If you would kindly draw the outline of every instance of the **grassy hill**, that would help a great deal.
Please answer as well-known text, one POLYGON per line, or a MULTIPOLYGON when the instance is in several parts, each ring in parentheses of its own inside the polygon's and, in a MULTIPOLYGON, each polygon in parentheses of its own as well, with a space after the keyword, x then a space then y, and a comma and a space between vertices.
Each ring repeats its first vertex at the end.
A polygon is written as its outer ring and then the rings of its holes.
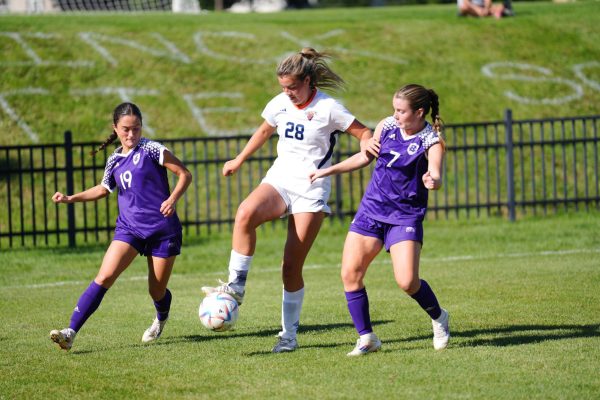
POLYGON ((348 81, 346 91, 336 94, 361 121, 372 125, 390 113, 392 93, 400 86, 414 81, 435 89, 441 97, 441 114, 447 123, 499 120, 505 108, 512 108, 516 119, 598 114, 600 99, 600 35, 598 31, 598 2, 560 4, 544 3, 516 3, 517 17, 503 20, 456 18, 455 5, 310 10, 265 14, 206 13, 201 15, 133 14, 0 16, 0 145, 60 142, 65 129, 73 130, 75 141, 100 141, 109 133, 112 108, 127 98, 139 104, 144 113, 147 136, 161 138, 252 133, 266 102, 279 91, 274 72, 278 59, 307 45, 334 53, 333 68, 348 81))

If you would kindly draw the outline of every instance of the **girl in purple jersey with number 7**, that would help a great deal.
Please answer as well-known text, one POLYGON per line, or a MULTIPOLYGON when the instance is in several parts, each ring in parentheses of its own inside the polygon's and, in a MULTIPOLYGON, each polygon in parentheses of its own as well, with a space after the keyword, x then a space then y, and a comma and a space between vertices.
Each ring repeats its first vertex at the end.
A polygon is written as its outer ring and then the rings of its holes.
POLYGON ((152 324, 143 334, 141 342, 148 343, 159 338, 168 318, 172 296, 167 287, 176 256, 180 253, 182 238, 182 227, 175 210, 176 203, 190 184, 192 176, 188 169, 162 144, 142 137, 142 115, 138 107, 131 103, 122 103, 113 111, 113 133, 92 155, 103 149, 118 138, 121 144, 108 158, 101 184, 71 196, 58 192, 51 197, 54 203, 68 203, 94 201, 106 197, 117 188, 119 211, 113 240, 106 252, 98 274, 81 296, 72 314, 69 327, 61 330, 52 330, 49 337, 64 350, 70 350, 77 333, 86 321, 98 307, 107 291, 138 254, 145 255, 148 263, 148 283, 150 295, 154 301, 156 316, 152 324), (179 177, 174 190, 170 192, 167 169, 179 177))
POLYGON ((403 87, 393 95, 393 115, 382 120, 377 126, 367 152, 362 152, 328 168, 316 170, 309 176, 313 182, 328 175, 351 171, 366 165, 371 161, 373 153, 378 156, 371 180, 349 229, 343 252, 341 276, 351 317, 360 337, 355 347, 347 356, 361 356, 380 349, 382 343, 372 330, 367 292, 363 280, 370 264, 383 247, 390 253, 395 278, 398 286, 415 300, 431 318, 433 329, 433 345, 436 350, 446 348, 450 336, 448 312, 441 308, 435 295, 426 281, 419 278, 419 261, 423 239, 423 221, 427 210, 428 190, 438 190, 442 184, 442 169, 444 154, 444 144, 441 134, 443 126, 439 114, 439 101, 436 92, 419 85, 412 84, 403 87), (431 112, 433 126, 424 119, 431 112))

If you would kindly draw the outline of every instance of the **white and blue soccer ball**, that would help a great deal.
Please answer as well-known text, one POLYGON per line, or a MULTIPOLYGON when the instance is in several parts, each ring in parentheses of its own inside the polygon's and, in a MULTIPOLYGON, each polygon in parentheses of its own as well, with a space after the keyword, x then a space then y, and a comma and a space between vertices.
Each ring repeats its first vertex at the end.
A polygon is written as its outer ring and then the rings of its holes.
POLYGON ((199 309, 199 317, 202 324, 210 330, 218 332, 226 331, 232 329, 237 320, 239 307, 237 301, 229 294, 216 292, 208 295, 202 300, 199 309))

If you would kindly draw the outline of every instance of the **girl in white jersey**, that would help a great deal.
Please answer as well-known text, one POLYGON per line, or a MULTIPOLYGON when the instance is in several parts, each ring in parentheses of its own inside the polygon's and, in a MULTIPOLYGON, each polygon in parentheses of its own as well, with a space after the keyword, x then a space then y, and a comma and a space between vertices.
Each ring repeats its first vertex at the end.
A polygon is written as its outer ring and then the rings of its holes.
POLYGON ((323 179, 311 185, 308 174, 316 169, 330 167, 337 132, 347 132, 357 138, 363 150, 372 136, 371 131, 361 123, 340 103, 321 91, 321 89, 336 89, 342 86, 343 80, 329 68, 325 61, 326 56, 311 48, 304 48, 301 52, 287 57, 277 67, 277 77, 283 92, 272 99, 262 112, 263 122, 237 157, 225 163, 222 173, 225 177, 234 174, 248 158, 264 144, 273 133, 277 132, 279 139, 277 148, 278 156, 261 183, 240 205, 236 213, 229 267, 229 280, 220 286, 202 288, 205 293, 222 292, 232 294, 241 305, 245 291, 246 279, 255 250, 256 242, 256 228, 265 222, 288 215, 288 233, 282 261, 283 298, 282 303, 282 330, 272 351, 276 353, 293 351, 298 347, 296 337, 304 294, 304 284, 302 270, 305 259, 318 233, 326 213, 331 212, 327 204, 330 191, 330 179, 323 179))

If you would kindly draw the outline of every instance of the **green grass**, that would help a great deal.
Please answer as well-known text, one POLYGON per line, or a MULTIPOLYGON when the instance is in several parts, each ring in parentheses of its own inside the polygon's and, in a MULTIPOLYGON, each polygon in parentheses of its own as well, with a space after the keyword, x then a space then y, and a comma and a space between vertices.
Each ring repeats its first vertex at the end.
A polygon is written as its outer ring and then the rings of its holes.
POLYGON ((505 108, 512 108, 516 119, 597 114, 600 95, 597 89, 600 79, 600 36, 597 29, 597 2, 580 2, 565 4, 519 2, 515 5, 517 17, 500 20, 488 19, 457 18, 455 4, 424 6, 308 10, 270 14, 239 15, 226 13, 210 13, 201 15, 149 14, 112 14, 0 16, 0 91, 16 116, 0 109, 0 145, 27 144, 34 142, 29 132, 33 132, 41 143, 61 142, 66 129, 74 131, 74 140, 101 142, 110 132, 111 111, 125 96, 138 103, 144 112, 147 135, 163 138, 249 133, 260 123, 260 113, 268 100, 280 90, 274 75, 277 60, 307 44, 334 53, 333 68, 347 80, 347 90, 337 95, 359 119, 372 126, 390 113, 392 93, 403 84, 417 82, 434 88, 441 97, 441 115, 449 123, 501 120, 505 108), (504 62, 526 64, 538 69, 528 70, 501 66, 493 69, 494 78, 483 73, 485 65, 504 62), (81 36, 87 33, 104 49, 104 56, 81 36), (191 108, 204 109, 205 125, 200 125, 191 108), (509 91, 535 102, 526 103, 506 97, 509 91), (176 56, 160 41, 169 41, 179 52, 176 56), (107 94, 85 92, 108 88, 113 90, 107 94), (79 67, 65 66, 67 62, 88 64, 79 67), (22 46, 14 37, 20 35, 22 46), (536 104, 545 99, 550 103, 536 104), (43 92, 28 93, 33 89, 43 92))
POLYGON ((225 277, 230 235, 217 233, 208 238, 187 240, 170 284, 174 297, 171 318, 160 341, 147 347, 140 343, 142 333, 152 319, 154 309, 146 292, 144 259, 138 258, 108 293, 101 306, 82 329, 71 352, 61 352, 48 340, 48 330, 65 326, 77 298, 95 274, 104 252, 104 247, 82 247, 75 252, 62 248, 0 251, 0 291, 3 328, 0 334, 0 398, 169 398, 176 399, 195 398, 403 398, 532 399, 596 398, 600 390, 600 321, 598 305, 600 301, 600 271, 598 267, 600 214, 582 213, 523 219, 513 223, 495 219, 427 222, 420 275, 429 281, 441 302, 451 313, 452 342, 447 350, 435 353, 431 345, 431 324, 422 310, 395 286, 387 254, 380 254, 366 275, 374 327, 384 344, 381 352, 357 360, 345 357, 357 338, 346 309, 338 270, 347 221, 326 223, 305 265, 306 294, 299 335, 300 350, 290 354, 273 355, 269 352, 279 328, 281 288, 278 267, 284 236, 279 225, 260 230, 257 253, 249 278, 246 297, 235 331, 217 335, 203 329, 197 317, 201 286, 225 277))

